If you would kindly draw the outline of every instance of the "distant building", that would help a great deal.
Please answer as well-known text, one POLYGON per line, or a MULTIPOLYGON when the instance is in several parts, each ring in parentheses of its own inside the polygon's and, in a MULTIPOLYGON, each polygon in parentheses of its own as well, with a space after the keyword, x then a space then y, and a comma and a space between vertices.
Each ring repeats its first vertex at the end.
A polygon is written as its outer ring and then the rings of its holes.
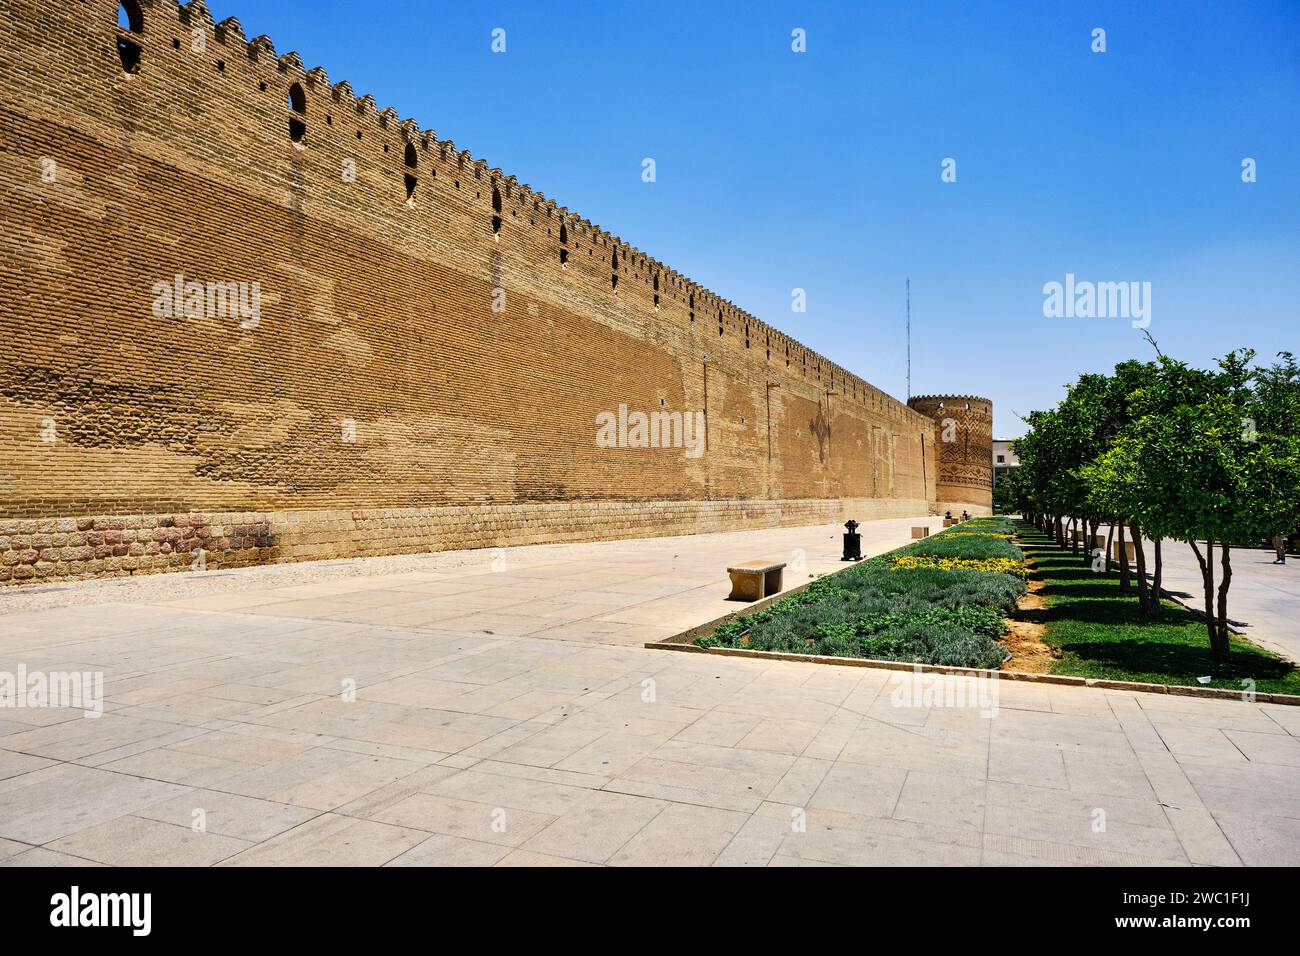
POLYGON ((1012 440, 994 439, 992 443, 993 486, 997 486, 1000 476, 1007 474, 1010 470, 1019 466, 1019 460, 1011 448, 1012 440))

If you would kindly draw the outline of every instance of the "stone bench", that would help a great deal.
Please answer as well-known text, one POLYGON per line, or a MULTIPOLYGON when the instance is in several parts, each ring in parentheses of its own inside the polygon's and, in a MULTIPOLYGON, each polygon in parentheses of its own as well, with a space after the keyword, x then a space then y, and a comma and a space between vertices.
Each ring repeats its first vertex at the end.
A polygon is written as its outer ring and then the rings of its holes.
POLYGON ((911 535, 912 539, 922 539, 929 536, 929 526, 915 526, 911 528, 911 535))
POLYGON ((732 589, 728 599, 752 602, 780 592, 782 588, 783 570, 787 564, 759 561, 752 561, 727 568, 731 581, 732 589))

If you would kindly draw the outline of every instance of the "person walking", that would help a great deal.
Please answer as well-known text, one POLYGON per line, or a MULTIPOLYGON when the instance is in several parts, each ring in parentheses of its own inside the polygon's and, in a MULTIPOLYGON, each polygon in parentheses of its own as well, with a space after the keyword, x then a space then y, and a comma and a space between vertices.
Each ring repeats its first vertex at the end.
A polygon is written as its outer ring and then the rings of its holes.
POLYGON ((1286 547, 1287 539, 1285 535, 1281 534, 1275 534, 1271 540, 1276 551, 1277 557, 1273 564, 1285 565, 1286 561, 1286 547))

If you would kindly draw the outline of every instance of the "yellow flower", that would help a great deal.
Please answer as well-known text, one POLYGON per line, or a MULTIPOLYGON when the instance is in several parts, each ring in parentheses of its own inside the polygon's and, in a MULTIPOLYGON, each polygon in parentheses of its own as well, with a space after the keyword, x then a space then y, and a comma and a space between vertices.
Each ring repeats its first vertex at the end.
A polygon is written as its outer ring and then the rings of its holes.
POLYGON ((940 558, 925 556, 899 556, 892 558, 892 569, 913 569, 936 568, 946 570, 968 570, 983 573, 1001 573, 1026 578, 1026 572, 1021 562, 1007 558, 974 559, 940 558))

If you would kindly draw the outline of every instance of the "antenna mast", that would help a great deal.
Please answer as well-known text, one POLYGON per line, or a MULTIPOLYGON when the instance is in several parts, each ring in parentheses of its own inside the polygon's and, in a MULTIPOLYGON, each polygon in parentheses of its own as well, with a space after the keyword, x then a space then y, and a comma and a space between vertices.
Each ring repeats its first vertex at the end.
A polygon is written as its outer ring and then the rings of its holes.
POLYGON ((907 318, 906 322, 907 360, 907 398, 910 402, 911 392, 911 364, 910 341, 910 276, 906 280, 906 314, 907 318))

